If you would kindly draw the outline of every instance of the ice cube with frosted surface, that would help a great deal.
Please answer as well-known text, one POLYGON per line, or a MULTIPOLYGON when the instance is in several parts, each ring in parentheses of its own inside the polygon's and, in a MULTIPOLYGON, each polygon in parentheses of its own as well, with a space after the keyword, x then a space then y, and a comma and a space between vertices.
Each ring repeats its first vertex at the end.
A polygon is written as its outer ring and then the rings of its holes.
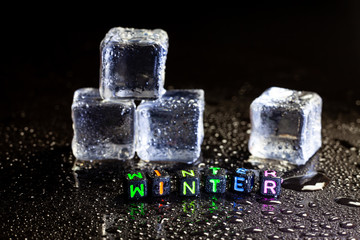
POLYGON ((141 159, 155 161, 173 161, 191 163, 199 158, 201 151, 201 146, 204 135, 203 123, 204 99, 204 90, 169 90, 160 99, 149 101, 142 101, 137 110, 137 145, 136 150, 138 155, 141 159))
POLYGON ((99 90, 94 88, 83 88, 75 91, 72 107, 72 115, 74 135, 72 142, 72 151, 76 158, 82 160, 122 159, 128 159, 133 157, 135 153, 135 131, 134 127, 135 115, 135 105, 132 100, 114 101, 110 101, 104 100, 100 97, 99 90))
POLYGON ((152 30, 116 27, 109 30, 100 45, 101 62, 100 67, 100 95, 105 99, 129 98, 130 99, 155 99, 161 96, 165 92, 164 87, 165 65, 168 48, 168 38, 167 34, 164 30, 158 29, 152 30))
POLYGON ((300 165, 305 164, 310 157, 321 147, 321 123, 322 101, 320 96, 314 92, 298 91, 283 88, 273 87, 268 89, 252 102, 250 107, 251 131, 249 142, 249 150, 252 155, 264 158, 288 160, 290 162, 300 165))

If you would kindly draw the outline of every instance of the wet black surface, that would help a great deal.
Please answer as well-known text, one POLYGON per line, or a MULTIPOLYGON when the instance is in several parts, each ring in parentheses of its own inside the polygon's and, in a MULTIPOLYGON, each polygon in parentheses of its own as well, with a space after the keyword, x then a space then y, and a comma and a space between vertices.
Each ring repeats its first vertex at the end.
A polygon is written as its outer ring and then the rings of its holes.
MULTIPOLYGON (((129 202, 124 198, 121 179, 123 170, 133 167, 145 168, 157 166, 137 159, 126 162, 75 162, 70 146, 72 135, 70 108, 73 93, 77 88, 98 85, 99 54, 98 46, 102 37, 111 26, 128 26, 132 21, 122 19, 79 29, 79 25, 62 25, 55 30, 47 29, 47 36, 54 41, 40 42, 36 34, 44 29, 40 27, 25 32, 33 32, 27 43, 33 46, 25 51, 21 48, 4 49, 7 58, 0 76, 6 90, 2 96, 0 121, 0 239, 89 239, 117 239, 183 239, 296 239, 360 239, 360 123, 359 58, 356 30, 360 28, 360 20, 353 14, 356 3, 350 2, 346 4, 318 6, 305 5, 298 8, 287 6, 285 12, 275 7, 270 8, 275 15, 255 6, 239 11, 229 10, 231 14, 219 10, 217 18, 210 14, 190 15, 191 19, 180 23, 167 22, 162 25, 160 20, 146 21, 144 27, 140 18, 130 26, 152 28, 161 27, 169 32, 170 42, 166 81, 166 88, 205 88, 206 106, 204 122, 205 138, 202 147, 202 157, 193 167, 201 169, 211 166, 219 166, 230 170, 239 167, 257 169, 270 168, 282 173, 284 180, 296 176, 311 175, 317 171, 330 180, 323 190, 305 191, 283 188, 278 199, 264 199, 255 191, 248 195, 236 195, 229 192, 219 196, 202 193, 198 198, 181 198, 174 192, 167 198, 151 198, 138 202, 129 202), (248 109, 251 101, 266 88, 273 85, 301 90, 316 91, 324 99, 323 119, 323 146, 306 165, 297 167, 284 162, 260 159, 249 155, 247 148, 250 125, 248 109), (189 60, 189 53, 197 53, 189 60), (37 52, 41 47, 49 50, 37 52), (190 65, 184 70, 184 62, 190 65), (217 82, 222 79, 221 88, 217 82), (218 46, 215 52, 212 46, 218 46)), ((171 171, 188 165, 174 164, 163 164, 164 169, 171 171)), ((11 38, 17 44, 22 41, 11 38)), ((310 184, 316 186, 315 180, 310 184)))

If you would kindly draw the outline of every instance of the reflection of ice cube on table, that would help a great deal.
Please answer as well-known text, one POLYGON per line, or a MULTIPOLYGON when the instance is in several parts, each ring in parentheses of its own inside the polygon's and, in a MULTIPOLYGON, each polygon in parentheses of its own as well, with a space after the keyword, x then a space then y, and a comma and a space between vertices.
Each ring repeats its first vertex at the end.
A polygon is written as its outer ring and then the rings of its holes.
POLYGON ((131 100, 113 101, 101 100, 98 89, 90 88, 83 88, 75 91, 72 107, 72 114, 74 134, 72 145, 73 153, 77 159, 84 160, 119 159, 128 159, 133 157, 135 153, 135 132, 134 128, 135 110, 135 103, 131 100))
POLYGON ((136 99, 155 99, 161 96, 164 92, 164 85, 165 65, 168 47, 168 37, 166 32, 160 29, 151 30, 115 27, 111 29, 102 41, 100 47, 101 60, 100 71, 100 93, 102 98, 109 99, 125 98, 136 99))
POLYGON ((298 91, 275 87, 268 89, 260 96, 253 101, 250 108, 251 125, 252 125, 249 143, 249 150, 252 155, 259 157, 275 159, 282 159, 300 165, 305 163, 321 146, 321 123, 322 101, 321 97, 314 92, 298 91))
POLYGON ((145 160, 160 161, 176 161, 189 163, 194 161, 199 158, 201 151, 201 146, 204 136, 203 123, 204 99, 204 94, 203 90, 169 90, 161 98, 151 101, 142 101, 137 110, 137 153, 140 158, 145 160))

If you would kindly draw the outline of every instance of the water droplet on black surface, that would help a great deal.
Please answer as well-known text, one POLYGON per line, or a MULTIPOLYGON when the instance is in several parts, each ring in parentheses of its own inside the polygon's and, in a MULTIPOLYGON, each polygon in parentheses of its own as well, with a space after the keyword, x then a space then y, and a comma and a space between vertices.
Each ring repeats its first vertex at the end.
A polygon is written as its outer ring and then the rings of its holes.
POLYGON ((330 180, 330 178, 323 173, 319 172, 310 172, 309 174, 285 178, 284 181, 281 186, 287 189, 289 189, 302 192, 315 191, 322 190, 329 184, 330 180))
POLYGON ((274 216, 271 220, 272 223, 279 224, 283 223, 283 220, 280 218, 275 216, 275 218, 274 216))
POLYGON ((235 216, 231 217, 228 219, 229 224, 230 223, 234 223, 235 224, 241 223, 244 221, 240 218, 235 216))
POLYGON ((346 231, 340 230, 339 232, 338 230, 338 235, 342 236, 346 236, 348 233, 346 231))
POLYGON ((244 216, 244 212, 240 211, 233 211, 234 216, 239 216, 237 217, 244 216))
POLYGON ((304 229, 307 227, 303 224, 295 224, 294 227, 296 229, 304 229))
POLYGON ((324 229, 328 229, 326 230, 332 229, 331 225, 326 223, 320 223, 319 226, 324 229))
POLYGON ((295 206, 295 207, 300 208, 304 208, 304 204, 300 203, 296 203, 295 206))
POLYGON ((274 234, 270 235, 268 235, 268 239, 273 240, 282 239, 282 237, 278 235, 274 234))
POLYGON ((308 215, 308 213, 304 211, 297 213, 296 215, 300 217, 307 217, 308 215))
POLYGON ((279 229, 278 227, 279 231, 287 233, 293 233, 296 231, 292 228, 286 227, 279 227, 279 229))
POLYGON ((273 211, 264 210, 260 212, 262 213, 262 214, 266 216, 276 215, 275 214, 275 212, 273 211))
POLYGON ((339 223, 340 227, 343 228, 350 229, 355 227, 356 226, 353 222, 346 220, 347 221, 343 221, 339 223))
POLYGON ((315 232, 304 232, 302 235, 306 237, 316 237, 317 235, 317 233, 315 232))
POLYGON ((280 211, 282 214, 289 215, 294 213, 294 211, 290 209, 284 208, 282 209, 280 209, 280 211))
POLYGON ((270 205, 274 205, 281 204, 281 201, 278 200, 274 198, 259 198, 255 200, 258 202, 264 204, 270 205))
POLYGON ((317 203, 313 202, 309 202, 308 205, 310 208, 313 208, 317 207, 317 203))
POLYGON ((328 221, 333 222, 338 221, 340 218, 336 216, 332 216, 328 218, 328 221))
POLYGON ((291 221, 296 222, 301 222, 302 221, 301 218, 297 217, 291 219, 293 220, 291 221))
POLYGON ((318 235, 321 237, 328 237, 332 236, 332 234, 327 232, 322 232, 318 235))
POLYGON ((340 197, 335 199, 335 202, 342 205, 353 207, 360 207, 360 201, 350 198, 344 197, 340 197))
POLYGON ((263 231, 261 228, 257 227, 248 227, 250 228, 245 228, 244 231, 246 233, 259 233, 263 231))

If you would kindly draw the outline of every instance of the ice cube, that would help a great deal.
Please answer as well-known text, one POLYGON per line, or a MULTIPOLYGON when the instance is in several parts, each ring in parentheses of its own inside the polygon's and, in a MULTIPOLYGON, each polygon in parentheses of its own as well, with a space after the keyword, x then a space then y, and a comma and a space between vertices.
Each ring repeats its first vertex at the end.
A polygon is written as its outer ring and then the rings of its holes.
POLYGON ((151 101, 142 101, 137 110, 137 134, 138 134, 136 151, 139 157, 144 160, 161 161, 173 161, 191 163, 199 158, 201 151, 201 146, 204 135, 203 125, 204 97, 204 90, 169 90, 161 98, 151 101))
POLYGON ((298 91, 275 87, 268 89, 260 96, 253 101, 250 107, 251 131, 249 142, 249 150, 252 155, 259 157, 265 158, 287 160, 292 163, 299 165, 305 164, 310 157, 321 147, 321 123, 322 101, 321 97, 314 92, 298 91))
POLYGON ((72 147, 73 153, 77 159, 84 160, 120 159, 128 159, 133 157, 135 153, 135 132, 134 128, 135 112, 135 105, 132 100, 114 101, 110 101, 101 99, 98 89, 90 88, 83 88, 75 91, 72 107, 72 115, 74 135, 72 142, 72 147))
POLYGON ((111 29, 102 41, 100 45, 101 62, 100 69, 100 94, 102 98, 107 99, 127 98, 132 99, 155 99, 159 97, 165 92, 164 85, 165 65, 168 47, 168 38, 167 34, 164 30, 158 29, 152 30, 116 27, 111 29))

